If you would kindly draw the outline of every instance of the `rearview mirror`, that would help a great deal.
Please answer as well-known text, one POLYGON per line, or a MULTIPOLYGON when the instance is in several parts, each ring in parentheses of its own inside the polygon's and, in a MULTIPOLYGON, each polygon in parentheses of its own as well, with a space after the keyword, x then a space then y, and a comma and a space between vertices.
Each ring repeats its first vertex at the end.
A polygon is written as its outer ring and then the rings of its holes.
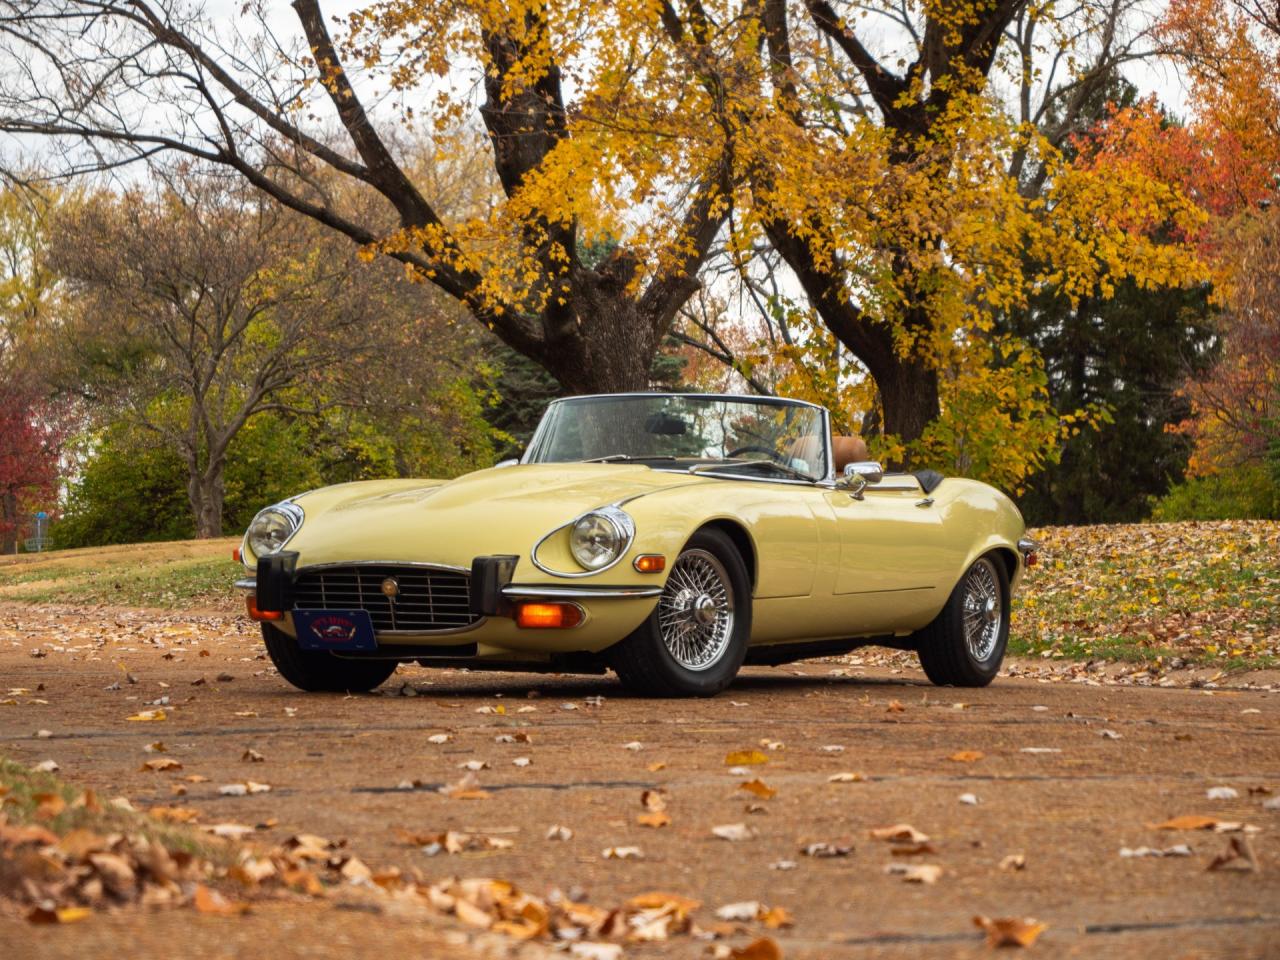
POLYGON ((855 499, 862 499, 864 490, 868 484, 878 484, 884 478, 884 471, 880 463, 873 461, 858 461, 846 464, 836 485, 838 489, 849 491, 855 499))

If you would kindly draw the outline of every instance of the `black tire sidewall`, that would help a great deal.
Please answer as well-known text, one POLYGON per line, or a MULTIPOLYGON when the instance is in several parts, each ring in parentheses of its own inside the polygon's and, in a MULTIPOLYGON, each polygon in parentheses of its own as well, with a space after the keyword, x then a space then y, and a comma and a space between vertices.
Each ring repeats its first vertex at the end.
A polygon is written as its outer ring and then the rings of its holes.
POLYGON ((987 686, 999 672, 1007 648, 1010 626, 1010 595, 1008 571, 1001 557, 993 551, 978 558, 966 568, 943 609, 933 623, 919 633, 918 646, 921 663, 930 679, 934 684, 970 687, 987 686), (972 656, 965 641, 964 624, 964 603, 966 583, 974 564, 986 560, 994 570, 1001 597, 1001 625, 995 648, 989 657, 980 661, 972 656))
POLYGON ((283 679, 305 692, 367 692, 377 687, 393 674, 398 663, 394 660, 341 658, 322 651, 302 650, 295 639, 271 624, 262 623, 262 631, 268 655, 283 679))

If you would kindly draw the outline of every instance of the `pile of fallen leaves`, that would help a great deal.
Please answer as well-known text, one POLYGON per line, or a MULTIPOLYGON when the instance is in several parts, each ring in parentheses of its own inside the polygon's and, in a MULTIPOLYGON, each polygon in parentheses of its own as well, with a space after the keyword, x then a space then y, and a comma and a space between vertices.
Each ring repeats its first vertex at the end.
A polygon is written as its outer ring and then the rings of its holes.
POLYGON ((1044 528, 1028 531, 1040 544, 1037 564, 1025 577, 1016 600, 1010 651, 1017 653, 1085 660, 1126 660, 1172 667, 1204 663, 1266 668, 1280 663, 1280 524, 1266 521, 1218 521, 1044 528))
POLYGON ((284 894, 322 895, 328 883, 372 877, 372 872, 338 844, 304 834, 262 853, 235 841, 253 828, 228 830, 226 824, 197 831, 173 813, 183 808, 157 808, 146 817, 122 797, 102 802, 91 789, 79 793, 44 772, 1 761, 4 775, 0 784, 0 909, 20 912, 33 922, 51 923, 80 921, 98 910, 129 905, 191 907, 202 913, 233 915, 250 909, 240 896, 284 894))

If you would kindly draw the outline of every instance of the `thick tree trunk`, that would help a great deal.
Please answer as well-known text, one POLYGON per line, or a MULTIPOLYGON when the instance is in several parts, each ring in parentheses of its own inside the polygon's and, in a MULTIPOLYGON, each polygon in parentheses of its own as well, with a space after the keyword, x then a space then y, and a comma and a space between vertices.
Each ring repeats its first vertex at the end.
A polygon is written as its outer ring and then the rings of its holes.
POLYGON ((937 371, 925 361, 896 358, 897 363, 872 372, 882 399, 884 416, 884 432, 898 437, 908 443, 920 438, 929 423, 940 415, 939 382, 937 371))
POLYGON ((7 491, 0 495, 0 530, 4 530, 0 537, 0 554, 16 554, 19 529, 16 496, 12 491, 7 491))
POLYGON ((215 469, 192 475, 188 481, 188 492, 198 539, 210 539, 223 536, 222 521, 225 493, 222 467, 220 463, 215 469))

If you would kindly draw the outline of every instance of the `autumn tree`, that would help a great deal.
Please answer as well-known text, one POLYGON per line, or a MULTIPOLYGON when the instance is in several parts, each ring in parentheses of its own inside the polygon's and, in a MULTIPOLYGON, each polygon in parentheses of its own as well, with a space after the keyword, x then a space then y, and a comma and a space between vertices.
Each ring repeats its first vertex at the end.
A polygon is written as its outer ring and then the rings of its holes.
POLYGON ((401 349, 380 339, 387 305, 399 292, 393 278, 383 277, 382 286, 362 281, 373 269, 356 260, 354 248, 337 246, 297 215, 231 181, 188 171, 171 179, 165 191, 102 194, 61 218, 55 226, 64 240, 50 251, 50 263, 64 278, 81 307, 61 339, 80 396, 127 416, 177 453, 185 467, 187 495, 199 537, 221 536, 228 447, 251 420, 267 412, 325 403, 323 383, 330 371, 341 368, 363 382, 371 359, 381 348, 401 349))
POLYGON ((50 329, 57 322, 61 293, 57 279, 44 264, 50 215, 63 199, 55 195, 8 187, 0 192, 0 553, 15 553, 22 519, 32 509, 54 507, 60 473, 61 443, 71 423, 70 411, 51 394, 43 377, 43 352, 50 329))
MULTIPOLYGON (((1117 21, 1131 5, 1091 7, 1105 31, 1091 48, 1072 47, 1067 24, 1049 7, 1032 9, 1017 0, 964 0, 860 6, 807 0, 804 4, 767 3, 765 44, 771 76, 769 108, 755 118, 750 184, 755 220, 794 272, 825 328, 869 371, 884 430, 898 441, 896 457, 965 468, 1013 443, 1031 451, 1030 469, 1052 455, 1060 434, 1036 356, 992 333, 998 314, 1021 306, 1044 282, 1062 282, 1069 296, 1107 292, 1126 275, 1145 285, 1181 284, 1198 272, 1184 250, 1152 243, 1143 230, 1152 221, 1195 219, 1195 212, 1176 190, 1150 176, 1100 177, 1066 162, 1059 148, 1078 125, 1080 106, 1138 46, 1117 21), (1035 59, 1035 28, 1045 41, 1054 38, 1077 67, 1055 81, 1035 59), (1019 95, 1012 106, 997 96, 996 79, 1012 72, 1019 95), (983 423, 1001 428, 983 436, 983 423)), ((1010 464, 995 474, 1015 486, 1028 471, 1010 464)))
POLYGON ((1280 233, 1280 67, 1280 10, 1255 0, 1174 0, 1166 10, 1158 31, 1167 38, 1190 84, 1186 122, 1173 122, 1151 101, 1118 107, 1086 144, 1092 163, 1102 171, 1135 166, 1177 184, 1209 214, 1187 238, 1196 243, 1213 268, 1218 315, 1219 360, 1209 371, 1188 369, 1183 393, 1193 409, 1181 428, 1195 443, 1190 473, 1201 476, 1248 467, 1263 476, 1268 447, 1280 436, 1280 325, 1277 248, 1280 233))
POLYGON ((654 352, 681 304, 696 287, 695 275, 726 214, 731 158, 723 136, 724 104, 688 69, 691 58, 711 55, 695 3, 684 17, 650 2, 537 2, 387 3, 357 14, 349 30, 335 37, 316 0, 294 0, 295 36, 276 36, 261 3, 246 4, 235 32, 167 0, 5 0, 0 5, 0 50, 17 68, 0 76, 0 130, 48 138, 62 150, 66 172, 109 167, 170 151, 229 168, 282 204, 344 235, 368 250, 381 251, 450 295, 509 346, 542 365, 572 392, 645 388, 654 352), (433 137, 441 156, 487 151, 492 198, 469 215, 451 218, 441 197, 407 167, 392 134, 398 119, 433 137), (319 172, 357 184, 396 216, 392 231, 333 202, 319 172), (375 108, 377 83, 396 89, 396 112, 375 108), (690 25, 677 45, 663 24, 690 25), (328 123, 340 124, 342 142, 325 137, 328 123), (473 135, 476 120, 488 137, 479 149, 473 135))

